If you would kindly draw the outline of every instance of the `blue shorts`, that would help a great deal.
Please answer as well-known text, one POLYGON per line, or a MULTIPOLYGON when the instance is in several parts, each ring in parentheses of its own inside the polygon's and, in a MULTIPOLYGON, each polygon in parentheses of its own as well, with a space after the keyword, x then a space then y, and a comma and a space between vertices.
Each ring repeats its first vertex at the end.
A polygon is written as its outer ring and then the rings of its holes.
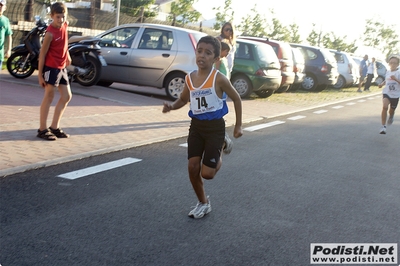
POLYGON ((387 94, 383 94, 383 98, 387 98, 390 102, 390 106, 392 109, 396 109, 399 101, 399 98, 390 98, 387 94))
POLYGON ((191 124, 189 130, 189 135, 187 140, 188 146, 188 159, 194 157, 198 157, 202 158, 203 164, 211 168, 216 168, 220 158, 225 136, 225 122, 223 118, 216 120, 199 120, 192 117, 191 124))
POLYGON ((69 82, 67 70, 65 68, 63 69, 52 68, 47 66, 44 67, 43 75, 45 82, 54 86, 58 88, 59 84, 65 85, 69 85, 69 82))

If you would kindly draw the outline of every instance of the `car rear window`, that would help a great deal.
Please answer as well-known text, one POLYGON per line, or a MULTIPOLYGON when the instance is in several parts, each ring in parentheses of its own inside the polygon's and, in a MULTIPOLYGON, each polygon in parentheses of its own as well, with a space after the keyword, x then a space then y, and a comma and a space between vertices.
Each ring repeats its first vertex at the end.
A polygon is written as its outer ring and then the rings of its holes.
POLYGON ((328 63, 332 64, 336 64, 337 62, 334 56, 329 50, 325 49, 320 49, 320 50, 322 54, 325 58, 325 61, 328 63))
POLYGON ((279 65, 279 61, 273 49, 268 44, 264 44, 260 43, 259 45, 256 45, 256 51, 258 55, 261 62, 263 63, 270 64, 273 62, 275 62, 278 67, 279 65))
POLYGON ((252 51, 251 46, 253 45, 246 43, 238 42, 237 41, 236 46, 235 58, 242 59, 253 59, 252 51))
POLYGON ((333 54, 335 58, 337 63, 339 63, 344 64, 345 62, 344 55, 339 53, 336 53, 332 52, 332 54, 333 54))

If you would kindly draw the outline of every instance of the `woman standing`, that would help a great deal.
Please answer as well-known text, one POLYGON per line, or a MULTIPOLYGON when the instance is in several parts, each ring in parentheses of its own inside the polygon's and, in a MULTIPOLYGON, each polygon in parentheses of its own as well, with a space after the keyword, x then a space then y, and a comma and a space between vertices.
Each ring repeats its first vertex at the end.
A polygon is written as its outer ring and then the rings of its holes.
POLYGON ((228 66, 229 72, 232 72, 233 67, 234 63, 234 57, 236 49, 236 41, 235 30, 231 22, 227 22, 222 26, 221 30, 221 34, 216 38, 221 41, 223 40, 229 44, 230 44, 231 48, 229 53, 227 56, 228 66))
POLYGON ((369 63, 367 73, 367 79, 365 84, 364 91, 370 91, 370 87, 372 82, 372 80, 377 74, 376 75, 377 71, 376 62, 374 57, 372 57, 372 61, 369 63))

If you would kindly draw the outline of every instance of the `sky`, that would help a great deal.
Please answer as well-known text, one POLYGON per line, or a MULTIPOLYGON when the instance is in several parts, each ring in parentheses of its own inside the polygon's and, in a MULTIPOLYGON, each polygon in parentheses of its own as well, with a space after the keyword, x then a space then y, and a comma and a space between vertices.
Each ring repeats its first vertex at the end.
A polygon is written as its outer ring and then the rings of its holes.
MULTIPOLYGON (((361 39, 366 25, 366 20, 371 18, 377 20, 388 26, 394 25, 394 28, 400 37, 400 0, 373 1, 349 0, 335 0, 331 2, 318 0, 277 0, 273 1, 269 0, 232 0, 232 7, 235 13, 234 25, 238 25, 244 16, 251 14, 251 9, 257 4, 258 13, 263 14, 268 18, 270 15, 269 9, 273 9, 276 17, 286 26, 292 23, 296 23, 299 27, 300 32, 302 39, 305 39, 312 30, 312 23, 316 24, 315 29, 327 33, 332 32, 337 36, 343 37, 347 35, 346 40, 350 42, 361 39), (390 10, 396 10, 394 15, 390 14, 390 10), (380 2, 382 6, 378 6, 380 2)), ((215 15, 215 11, 212 10, 213 7, 223 7, 225 0, 198 0, 194 7, 207 19, 212 19, 215 15)))

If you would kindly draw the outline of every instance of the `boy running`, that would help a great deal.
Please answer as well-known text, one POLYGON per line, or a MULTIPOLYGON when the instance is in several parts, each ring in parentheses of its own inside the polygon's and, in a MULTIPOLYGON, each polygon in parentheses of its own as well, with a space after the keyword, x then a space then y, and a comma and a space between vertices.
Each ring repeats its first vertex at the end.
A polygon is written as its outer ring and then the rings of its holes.
POLYGON ((222 165, 221 151, 229 154, 232 148, 232 143, 225 131, 225 123, 223 116, 228 113, 228 109, 224 95, 226 93, 233 102, 235 111, 236 119, 233 136, 236 138, 242 136, 242 111, 241 98, 228 79, 217 70, 213 68, 213 64, 219 59, 221 48, 220 41, 214 37, 210 36, 205 36, 200 39, 196 48, 196 62, 198 69, 186 75, 184 89, 179 98, 173 104, 165 102, 162 112, 164 113, 181 108, 190 100, 190 107, 189 116, 192 118, 187 141, 188 143, 188 167, 189 177, 193 188, 198 199, 198 202, 195 208, 189 212, 188 216, 192 218, 201 218, 212 210, 209 198, 205 194, 203 179, 212 180, 222 165))
POLYGON ((379 134, 386 134, 386 118, 387 122, 387 125, 391 125, 393 123, 395 110, 398 104, 400 95, 400 70, 398 70, 400 59, 398 56, 390 56, 389 62, 390 70, 386 74, 385 80, 380 84, 378 85, 380 89, 384 84, 385 86, 382 91, 383 95, 383 106, 381 115, 382 127, 379 134), (389 118, 387 119, 387 116, 388 108, 389 110, 389 118), (390 104, 390 110, 389 106, 390 104))

